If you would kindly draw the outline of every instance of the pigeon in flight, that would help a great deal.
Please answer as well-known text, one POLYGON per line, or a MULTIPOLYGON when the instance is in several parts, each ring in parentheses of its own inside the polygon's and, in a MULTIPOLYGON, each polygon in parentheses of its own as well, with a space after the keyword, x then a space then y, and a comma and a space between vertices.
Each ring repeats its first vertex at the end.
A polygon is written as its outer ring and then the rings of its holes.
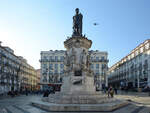
POLYGON ((98 23, 93 23, 94 26, 99 25, 98 23))

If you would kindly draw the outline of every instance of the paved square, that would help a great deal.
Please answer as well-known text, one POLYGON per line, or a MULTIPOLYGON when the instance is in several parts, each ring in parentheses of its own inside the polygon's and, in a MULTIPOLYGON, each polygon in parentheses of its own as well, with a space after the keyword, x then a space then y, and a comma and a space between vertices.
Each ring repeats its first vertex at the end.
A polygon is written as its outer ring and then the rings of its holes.
MULTIPOLYGON (((0 113, 51 113, 32 106, 30 103, 32 101, 40 101, 40 100, 42 97, 42 95, 32 95, 26 96, 22 95, 24 96, 17 96, 19 97, 1 99, 0 102, 0 113)), ((121 94, 123 95, 118 95, 114 97, 117 98, 121 99, 123 98, 127 100, 130 100, 130 104, 122 108, 115 110, 112 112, 87 112, 90 113, 150 113, 150 97, 149 97, 145 95, 140 94, 139 96, 137 93, 135 97, 135 94, 121 94)), ((69 112, 63 112, 64 113, 71 113, 69 112)), ((77 112, 72 112, 75 113, 79 113, 77 112)), ((55 112, 53 113, 57 113, 57 112, 55 112)), ((59 113, 62 113, 60 112, 58 112, 59 113)))

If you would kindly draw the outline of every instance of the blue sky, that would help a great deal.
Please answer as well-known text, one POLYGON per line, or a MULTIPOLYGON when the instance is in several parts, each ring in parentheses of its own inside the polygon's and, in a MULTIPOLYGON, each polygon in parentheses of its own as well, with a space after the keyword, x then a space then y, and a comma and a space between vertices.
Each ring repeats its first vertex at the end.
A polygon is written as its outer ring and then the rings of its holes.
POLYGON ((93 41, 92 48, 90 48, 94 50, 107 51, 109 59, 109 66, 120 60, 121 58, 125 56, 133 49, 145 40, 150 38, 150 0, 0 0, 0 40, 3 46, 8 46, 14 50, 16 55, 21 56, 27 59, 30 64, 36 68, 40 68, 40 62, 39 64, 40 55, 40 51, 57 50, 64 49, 63 41, 68 37, 66 36, 71 36, 72 32, 72 17, 75 13, 75 8, 79 8, 81 13, 83 14, 83 34, 86 34, 87 37, 93 41), (95 26, 92 24, 96 21, 99 25, 95 26))

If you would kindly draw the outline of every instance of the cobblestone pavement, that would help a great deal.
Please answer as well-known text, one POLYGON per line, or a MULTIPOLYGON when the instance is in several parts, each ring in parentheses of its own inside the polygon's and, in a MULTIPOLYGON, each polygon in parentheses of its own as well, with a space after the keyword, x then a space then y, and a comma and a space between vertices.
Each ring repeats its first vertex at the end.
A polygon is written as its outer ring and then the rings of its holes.
MULTIPOLYGON (((40 100, 42 96, 32 95, 26 96, 22 95, 24 96, 13 97, 15 98, 9 98, 1 99, 0 102, 0 113, 51 113, 32 106, 30 104, 31 101, 40 101, 40 100)), ((145 95, 144 96, 138 95, 138 96, 127 94, 124 94, 120 95, 115 95, 115 98, 129 100, 130 102, 130 104, 126 106, 111 112, 94 112, 97 113, 150 113, 150 97, 149 97, 145 95)), ((62 112, 65 113, 71 113, 69 112, 62 112)), ((95 113, 93 112, 87 112, 90 113, 95 113)), ((72 113, 76 113, 78 112, 74 112, 72 113)), ((56 113, 58 112, 53 112, 56 113)), ((59 111, 58 113, 60 113, 59 111)))

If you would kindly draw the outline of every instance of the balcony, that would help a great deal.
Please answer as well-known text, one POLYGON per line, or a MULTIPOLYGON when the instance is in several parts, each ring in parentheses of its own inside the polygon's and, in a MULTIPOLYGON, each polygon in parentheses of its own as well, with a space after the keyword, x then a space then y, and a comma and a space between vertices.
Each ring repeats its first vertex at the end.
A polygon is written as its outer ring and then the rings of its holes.
POLYGON ((65 60, 59 59, 42 59, 38 61, 42 62, 63 62, 65 60))
POLYGON ((110 61, 107 59, 92 59, 91 62, 106 62, 106 63, 110 61))

